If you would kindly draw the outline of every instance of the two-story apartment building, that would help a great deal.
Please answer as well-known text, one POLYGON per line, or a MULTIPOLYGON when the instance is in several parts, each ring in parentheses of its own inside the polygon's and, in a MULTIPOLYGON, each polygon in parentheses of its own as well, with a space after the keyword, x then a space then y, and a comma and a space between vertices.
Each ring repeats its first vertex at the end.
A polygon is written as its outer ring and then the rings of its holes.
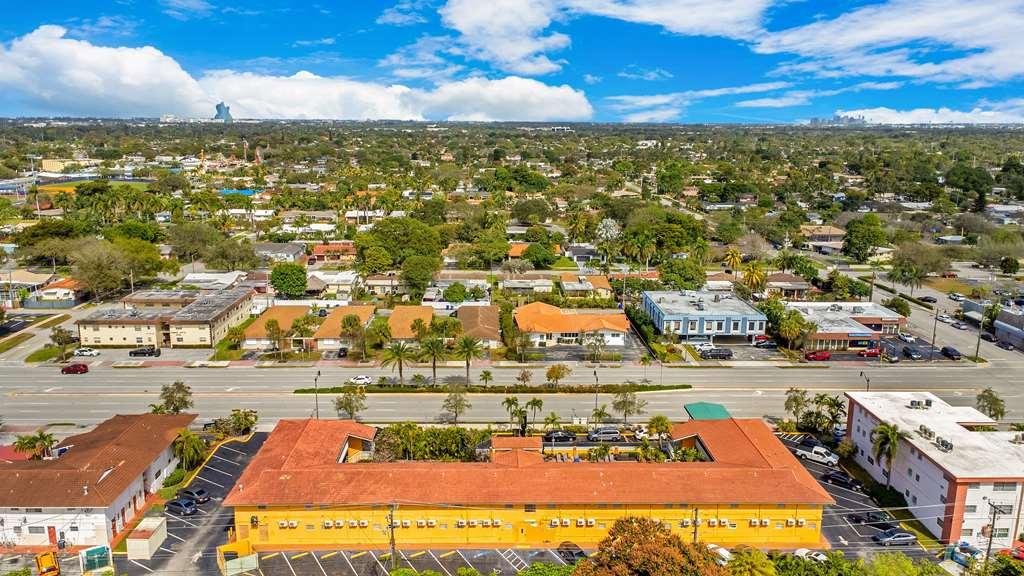
POLYGON ((854 458, 877 481, 889 484, 907 499, 907 509, 934 535, 944 542, 953 543, 963 541, 984 548, 991 534, 994 550, 1009 547, 1024 528, 1024 434, 1017 432, 976 431, 971 428, 995 425, 994 421, 972 407, 951 406, 930 392, 848 392, 847 437, 856 447, 854 458), (872 448, 872 431, 881 423, 894 425, 906 433, 891 464, 884 459, 875 459, 872 448), (999 507, 993 524, 993 506, 999 507))
POLYGON ((685 340, 703 340, 723 337, 752 340, 755 336, 765 334, 767 317, 748 303, 730 294, 702 290, 698 291, 650 291, 643 294, 642 307, 652 320, 657 330, 664 334, 674 334, 685 340))

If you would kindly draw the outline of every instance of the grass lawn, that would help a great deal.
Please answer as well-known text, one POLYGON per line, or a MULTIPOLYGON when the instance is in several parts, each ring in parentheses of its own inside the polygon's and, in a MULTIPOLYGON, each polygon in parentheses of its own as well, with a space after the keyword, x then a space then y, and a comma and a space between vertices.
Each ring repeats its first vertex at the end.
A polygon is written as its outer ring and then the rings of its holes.
MULTIPOLYGON (((74 193, 76 185, 84 184, 92 180, 78 180, 55 184, 38 186, 40 192, 55 194, 61 192, 65 192, 74 193)), ((110 185, 115 188, 119 186, 126 185, 140 191, 148 189, 150 183, 144 182, 134 182, 110 181, 110 185)))
MULTIPOLYGON (((227 361, 238 360, 246 351, 242 349, 233 349, 230 343, 224 338, 215 345, 215 351, 209 358, 210 361, 227 361)), ((257 317, 251 317, 240 325, 244 329, 251 325, 255 321, 257 317)))
POLYGON ((35 363, 53 360, 59 356, 60 351, 59 347, 48 344, 42 348, 35 350, 25 358, 25 362, 35 363))
POLYGON ((972 289, 971 286, 963 282, 958 279, 952 278, 931 277, 925 279, 923 283, 927 286, 943 293, 958 292, 962 294, 970 294, 972 289))
POLYGON ((28 333, 19 333, 0 342, 0 353, 6 352, 18 346, 33 337, 33 335, 28 333))
POLYGON ((67 314, 60 314, 60 315, 46 319, 38 324, 38 328, 50 328, 58 325, 66 321, 72 317, 67 314))
POLYGON ((552 269, 557 270, 578 270, 578 267, 574 261, 568 257, 562 256, 551 266, 552 269))

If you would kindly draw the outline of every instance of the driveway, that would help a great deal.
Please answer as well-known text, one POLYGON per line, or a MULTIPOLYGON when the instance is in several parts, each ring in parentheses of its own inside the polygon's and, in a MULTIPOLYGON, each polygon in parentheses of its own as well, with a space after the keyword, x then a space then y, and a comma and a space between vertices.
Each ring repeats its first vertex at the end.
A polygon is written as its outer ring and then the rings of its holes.
POLYGON ((227 539, 227 530, 235 524, 232 509, 222 507, 221 503, 267 437, 267 433, 257 433, 246 443, 232 442, 221 445, 199 472, 189 487, 206 489, 212 500, 199 506, 199 512, 193 516, 181 517, 166 511, 158 512, 166 517, 168 536, 153 557, 147 561, 128 560, 124 555, 114 556, 118 574, 127 574, 131 576, 143 576, 153 573, 176 573, 219 574, 216 558, 216 547, 225 543, 227 539))

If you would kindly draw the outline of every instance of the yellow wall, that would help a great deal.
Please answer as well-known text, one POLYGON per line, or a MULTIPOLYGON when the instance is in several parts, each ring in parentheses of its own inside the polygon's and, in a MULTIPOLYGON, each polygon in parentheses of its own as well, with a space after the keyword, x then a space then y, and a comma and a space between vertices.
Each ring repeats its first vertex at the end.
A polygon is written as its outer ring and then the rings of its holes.
MULTIPOLYGON (((556 506, 537 506, 536 511, 528 512, 523 505, 466 508, 455 505, 448 508, 433 507, 399 506, 394 519, 403 525, 396 529, 396 540, 400 546, 454 545, 481 546, 502 545, 555 547, 566 540, 581 544, 595 544, 602 540, 615 519, 626 516, 646 516, 660 520, 686 540, 693 538, 693 526, 683 527, 681 521, 693 519, 694 510, 682 504, 671 506, 631 506, 610 504, 602 507, 556 506), (433 519, 435 526, 418 525, 433 519), (550 526, 553 519, 558 519, 558 528, 550 526), (491 527, 485 527, 481 521, 490 521, 491 527), (466 523, 461 528, 457 524, 459 519, 466 523)), ((313 506, 272 508, 240 507, 235 509, 237 536, 261 550, 281 550, 298 547, 307 548, 370 547, 387 546, 387 506, 350 508, 313 506), (325 528, 324 523, 342 521, 343 528, 325 528), (258 528, 251 528, 251 516, 258 518, 258 528), (282 521, 296 523, 296 527, 280 527, 282 521), (357 527, 350 527, 350 521, 356 521, 357 527)), ((821 506, 764 506, 720 505, 702 507, 697 511, 703 523, 698 529, 698 540, 725 545, 745 544, 768 547, 775 545, 816 545, 820 542, 821 506), (719 526, 710 527, 710 519, 718 520, 719 526), (721 526, 722 520, 729 520, 730 527, 721 526), (751 519, 757 519, 757 527, 751 526, 751 519), (768 526, 762 526, 762 519, 768 519, 768 526)))
POLYGON ((79 338, 82 346, 120 346, 159 345, 157 330, 159 325, 155 324, 79 324, 79 338))

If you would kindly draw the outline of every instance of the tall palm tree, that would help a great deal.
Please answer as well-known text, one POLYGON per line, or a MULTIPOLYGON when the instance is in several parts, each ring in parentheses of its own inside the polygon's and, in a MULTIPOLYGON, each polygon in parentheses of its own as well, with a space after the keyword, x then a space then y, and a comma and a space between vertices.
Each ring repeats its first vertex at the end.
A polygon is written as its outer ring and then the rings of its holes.
POLYGON ((729 573, 733 576, 776 576, 777 572, 774 564, 763 551, 747 546, 741 546, 734 550, 731 558, 728 563, 728 567, 729 573))
POLYGON ((742 255, 736 247, 729 247, 726 252, 723 258, 723 262, 733 271, 739 270, 742 265, 742 255))
POLYGON ((502 405, 505 409, 509 415, 509 420, 511 424, 514 415, 519 408, 519 402, 518 397, 512 396, 506 396, 502 401, 502 405))
POLYGON ((901 430, 897 425, 885 423, 881 423, 872 430, 870 437, 872 442, 872 453, 875 460, 880 462, 884 460, 886 464, 887 473, 886 478, 886 487, 890 486, 892 467, 899 450, 901 440, 911 437, 907 432, 901 430))
POLYGON ((409 363, 415 360, 417 354, 415 349, 410 345, 403 341, 397 341, 389 344, 383 351, 381 362, 382 367, 392 367, 392 371, 397 366, 399 377, 400 385, 404 387, 404 366, 409 363))
POLYGON ((480 340, 474 337, 468 336, 462 336, 457 342, 455 348, 455 355, 465 361, 466 384, 470 383, 470 367, 472 360, 484 357, 484 349, 480 340))
POLYGON ((190 470, 200 463, 206 450, 206 446, 205 441, 193 432, 187 429, 182 429, 174 441, 172 449, 175 456, 180 460, 182 467, 186 470, 190 470))
POLYGON ((420 353, 422 359, 431 361, 432 371, 432 381, 435 385, 437 381, 436 369, 438 360, 444 360, 448 355, 448 350, 443 340, 436 337, 431 337, 424 340, 420 343, 420 353))
POLYGON ((802 415, 810 402, 807 391, 799 388, 791 387, 786 391, 786 399, 784 405, 785 410, 793 415, 796 422, 800 421, 802 415))
POLYGON ((343 317, 341 325, 341 335, 347 337, 352 341, 353 347, 358 343, 361 345, 362 357, 365 357, 366 352, 365 345, 365 340, 364 325, 357 315, 353 314, 349 314, 343 317))
POLYGON ((845 403, 838 395, 826 396, 820 400, 820 406, 823 413, 822 421, 826 426, 827 431, 833 431, 839 425, 845 421, 847 411, 845 403))
POLYGON ((594 408, 591 414, 591 420, 593 424, 598 425, 603 422, 607 420, 611 417, 610 413, 607 410, 607 405, 603 403, 600 407, 594 408))
POLYGON ((555 412, 551 412, 545 417, 544 422, 544 429, 554 429, 558 427, 560 423, 560 416, 555 412))
POLYGON ((486 386, 493 380, 493 375, 490 370, 482 370, 479 376, 480 381, 486 386))
POLYGON ((525 405, 525 408, 531 412, 531 427, 535 422, 536 418, 536 414, 543 409, 544 403, 542 399, 536 397, 532 397, 525 405))

